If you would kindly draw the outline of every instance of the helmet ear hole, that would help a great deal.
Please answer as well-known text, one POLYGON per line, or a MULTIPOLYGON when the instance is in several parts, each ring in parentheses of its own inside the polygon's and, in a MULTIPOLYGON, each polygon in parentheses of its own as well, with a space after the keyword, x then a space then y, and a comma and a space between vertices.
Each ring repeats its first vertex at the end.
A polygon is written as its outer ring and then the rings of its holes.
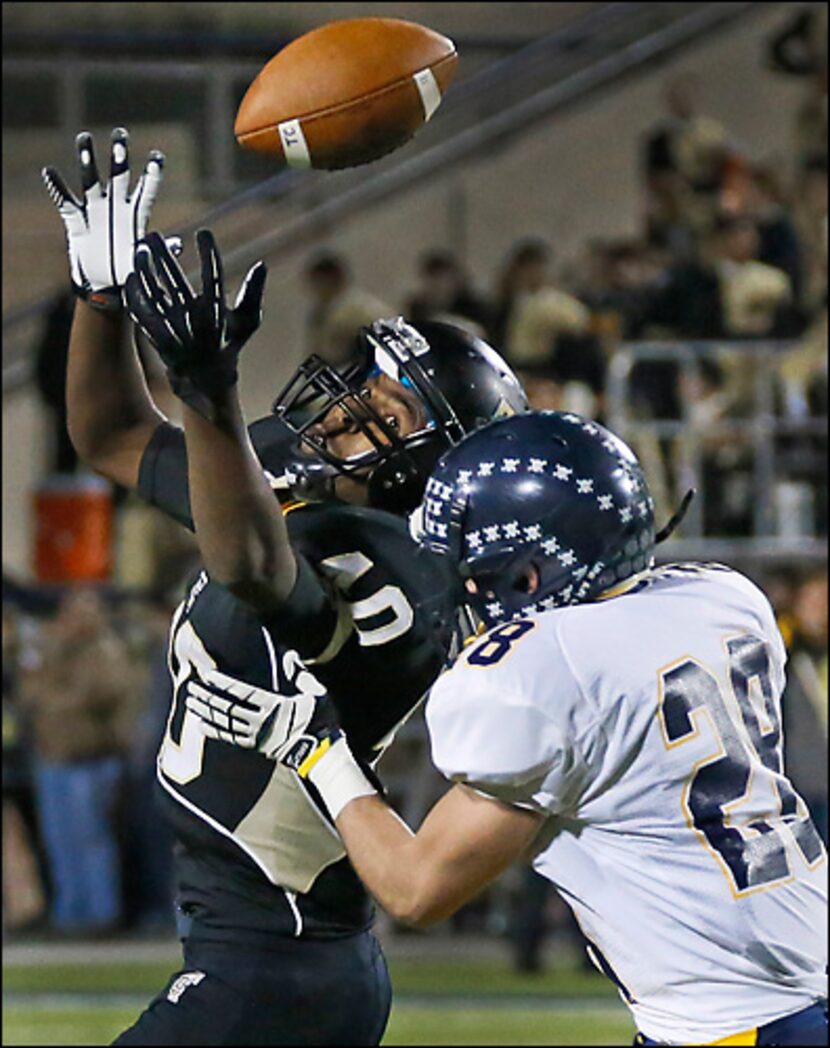
POLYGON ((540 574, 539 570, 535 564, 531 562, 524 566, 515 579, 512 588, 517 592, 529 595, 533 594, 538 590, 540 581, 540 574))

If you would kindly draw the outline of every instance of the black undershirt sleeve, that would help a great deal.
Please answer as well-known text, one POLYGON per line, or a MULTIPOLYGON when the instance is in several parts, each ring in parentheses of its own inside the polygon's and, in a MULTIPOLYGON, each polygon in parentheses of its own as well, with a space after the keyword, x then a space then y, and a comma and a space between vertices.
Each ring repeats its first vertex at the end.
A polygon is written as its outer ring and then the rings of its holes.
POLYGON ((190 530, 195 531, 190 505, 188 478, 188 465, 184 431, 166 422, 162 422, 154 432, 144 452, 140 465, 137 492, 144 501, 158 508, 190 530))
MULTIPOLYGON (((298 573, 292 592, 278 611, 269 615, 263 622, 277 643, 296 649, 302 658, 315 658, 324 652, 332 638, 338 623, 338 613, 336 601, 309 563, 295 548, 298 573)), ((158 427, 149 441, 140 465, 138 493, 145 502, 158 508, 190 530, 195 530, 190 506, 185 438, 182 430, 164 421, 158 427)))

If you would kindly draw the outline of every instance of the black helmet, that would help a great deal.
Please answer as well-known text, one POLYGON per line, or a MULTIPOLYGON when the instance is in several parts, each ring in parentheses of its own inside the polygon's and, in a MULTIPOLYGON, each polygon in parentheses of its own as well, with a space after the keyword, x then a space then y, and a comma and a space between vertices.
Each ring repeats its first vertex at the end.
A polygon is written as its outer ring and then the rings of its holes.
POLYGON ((521 384, 497 352, 484 341, 461 328, 444 323, 424 322, 415 327, 400 317, 378 321, 360 330, 355 363, 340 371, 314 355, 302 364, 273 404, 273 412, 290 427, 313 454, 298 457, 286 472, 295 476, 300 494, 318 486, 324 474, 330 488, 333 477, 358 473, 368 479, 369 505, 402 514, 418 506, 428 476, 439 456, 489 421, 529 410, 521 384), (372 407, 365 391, 366 380, 382 373, 398 381, 420 398, 427 420, 425 427, 401 437, 372 407), (319 444, 309 431, 336 406, 342 408, 371 443, 372 450, 350 458, 341 458, 319 444))

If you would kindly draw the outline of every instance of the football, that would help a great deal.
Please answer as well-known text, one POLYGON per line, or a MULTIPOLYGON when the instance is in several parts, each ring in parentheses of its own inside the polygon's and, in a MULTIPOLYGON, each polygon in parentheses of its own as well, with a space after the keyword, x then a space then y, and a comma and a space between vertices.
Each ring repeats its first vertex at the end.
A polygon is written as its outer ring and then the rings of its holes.
POLYGON ((400 147, 433 115, 456 70, 457 52, 451 39, 413 22, 386 18, 359 18, 332 22, 315 29, 288 44, 265 65, 247 91, 239 107, 234 126, 235 137, 244 148, 273 156, 280 164, 298 168, 341 169, 370 162, 400 147))

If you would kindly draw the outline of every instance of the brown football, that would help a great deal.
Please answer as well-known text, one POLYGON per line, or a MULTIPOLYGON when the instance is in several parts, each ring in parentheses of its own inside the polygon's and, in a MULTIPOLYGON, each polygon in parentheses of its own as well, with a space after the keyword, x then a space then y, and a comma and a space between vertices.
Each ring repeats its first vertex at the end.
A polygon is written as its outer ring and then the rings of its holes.
POLYGON ((359 18, 328 23, 291 42, 267 63, 250 86, 239 107, 233 131, 242 147, 273 156, 287 166, 338 169, 366 163, 389 153, 407 141, 433 114, 456 70, 457 54, 452 40, 416 23, 386 18, 359 18))

